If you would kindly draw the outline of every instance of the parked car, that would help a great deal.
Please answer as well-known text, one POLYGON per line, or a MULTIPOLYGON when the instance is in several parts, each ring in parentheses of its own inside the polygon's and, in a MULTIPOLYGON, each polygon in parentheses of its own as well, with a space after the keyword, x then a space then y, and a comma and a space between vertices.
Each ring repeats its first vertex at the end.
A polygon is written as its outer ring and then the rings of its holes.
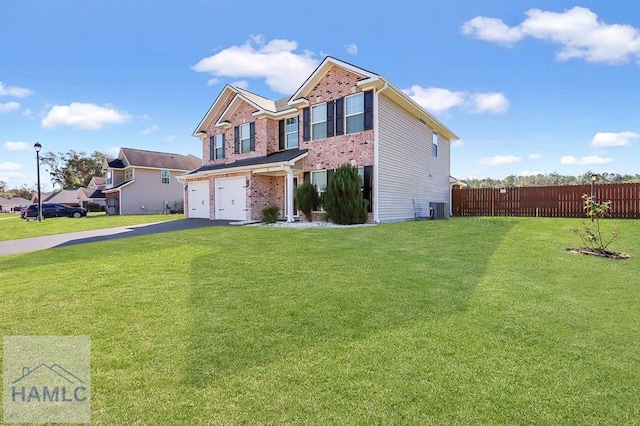
MULTIPOLYGON (((87 215, 87 210, 80 207, 72 207, 56 203, 42 203, 42 214, 43 218, 66 217, 70 217, 79 218, 87 215)), ((36 218, 38 215, 38 204, 32 204, 22 211, 21 216, 24 220, 28 217, 36 218)))

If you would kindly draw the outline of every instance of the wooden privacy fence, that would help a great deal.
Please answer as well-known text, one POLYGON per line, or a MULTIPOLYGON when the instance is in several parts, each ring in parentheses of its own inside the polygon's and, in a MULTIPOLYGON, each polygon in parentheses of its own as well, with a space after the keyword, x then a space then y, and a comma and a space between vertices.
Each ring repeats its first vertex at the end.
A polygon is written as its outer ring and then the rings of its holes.
MULTIPOLYGON (((585 217, 583 194, 591 195, 591 185, 570 185, 564 186, 490 188, 453 188, 452 193, 453 214, 459 216, 512 216, 567 217, 585 217)), ((600 202, 612 200, 609 217, 616 218, 640 218, 640 183, 621 183, 617 184, 595 184, 595 199, 600 202)))

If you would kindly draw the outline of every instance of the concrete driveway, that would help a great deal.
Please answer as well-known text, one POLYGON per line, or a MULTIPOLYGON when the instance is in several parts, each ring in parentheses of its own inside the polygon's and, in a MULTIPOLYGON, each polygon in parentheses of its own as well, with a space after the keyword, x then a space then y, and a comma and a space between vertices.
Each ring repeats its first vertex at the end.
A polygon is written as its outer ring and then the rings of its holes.
POLYGON ((15 240, 0 241, 0 256, 5 255, 30 252, 42 250, 54 247, 58 247, 130 237, 180 230, 216 226, 226 226, 230 225, 231 221, 219 220, 212 221, 207 219, 182 219, 163 222, 92 230, 46 236, 19 239, 15 240))

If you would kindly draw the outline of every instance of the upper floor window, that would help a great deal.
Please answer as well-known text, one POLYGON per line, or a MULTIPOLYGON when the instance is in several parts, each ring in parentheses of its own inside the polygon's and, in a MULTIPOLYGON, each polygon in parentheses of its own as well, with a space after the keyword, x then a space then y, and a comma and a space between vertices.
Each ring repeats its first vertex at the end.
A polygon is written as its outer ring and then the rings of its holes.
POLYGON ((161 183, 164 184, 169 184, 170 182, 170 171, 168 170, 161 170, 161 183))
POLYGON ((438 133, 434 131, 432 135, 432 155, 433 157, 437 157, 438 155, 438 133))
POLYGON ((129 169, 125 170, 125 181, 128 181, 133 180, 134 176, 134 172, 133 169, 129 169))
POLYGON ((360 132, 364 131, 364 93, 357 93, 359 94, 352 95, 345 98, 346 108, 346 133, 348 134, 360 132))
POLYGON ((312 134, 312 140, 322 139, 327 137, 327 108, 326 103, 322 103, 312 107, 311 112, 312 134))
POLYGON ((113 185, 113 172, 112 170, 108 170, 106 173, 106 185, 113 185))
POLYGON ((298 147, 298 130, 299 126, 298 121, 298 116, 285 119, 285 145, 286 149, 298 147))
POLYGON ((224 158, 224 134, 218 134, 210 138, 210 160, 216 160, 224 158))
POLYGON ((239 126, 240 129, 239 140, 240 153, 247 153, 251 151, 250 144, 250 123, 239 126))
POLYGON ((234 128, 234 153, 239 154, 243 153, 247 153, 251 151, 255 151, 255 122, 245 124, 241 125, 234 128))

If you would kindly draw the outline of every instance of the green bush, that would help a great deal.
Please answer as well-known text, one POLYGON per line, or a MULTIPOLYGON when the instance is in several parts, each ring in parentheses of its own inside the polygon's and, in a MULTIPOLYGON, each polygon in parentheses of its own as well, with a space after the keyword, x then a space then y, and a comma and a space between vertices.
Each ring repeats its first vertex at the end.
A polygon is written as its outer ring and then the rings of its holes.
POLYGON ((364 223, 367 221, 367 210, 368 202, 363 198, 362 189, 362 180, 358 173, 358 168, 349 164, 345 164, 337 169, 327 187, 324 199, 324 209, 326 210, 328 219, 337 224, 344 224, 346 225, 364 223))
POLYGON ((312 222, 312 212, 316 210, 320 207, 320 198, 316 186, 308 182, 296 188, 295 197, 298 208, 303 212, 308 221, 312 222))
POLYGON ((279 214, 279 207, 274 205, 269 205, 265 207, 264 207, 261 212, 261 216, 262 222, 267 223, 274 223, 277 221, 279 214))
POLYGON ((86 205, 86 207, 87 211, 92 212, 99 212, 104 210, 104 209, 100 204, 91 202, 86 205))

